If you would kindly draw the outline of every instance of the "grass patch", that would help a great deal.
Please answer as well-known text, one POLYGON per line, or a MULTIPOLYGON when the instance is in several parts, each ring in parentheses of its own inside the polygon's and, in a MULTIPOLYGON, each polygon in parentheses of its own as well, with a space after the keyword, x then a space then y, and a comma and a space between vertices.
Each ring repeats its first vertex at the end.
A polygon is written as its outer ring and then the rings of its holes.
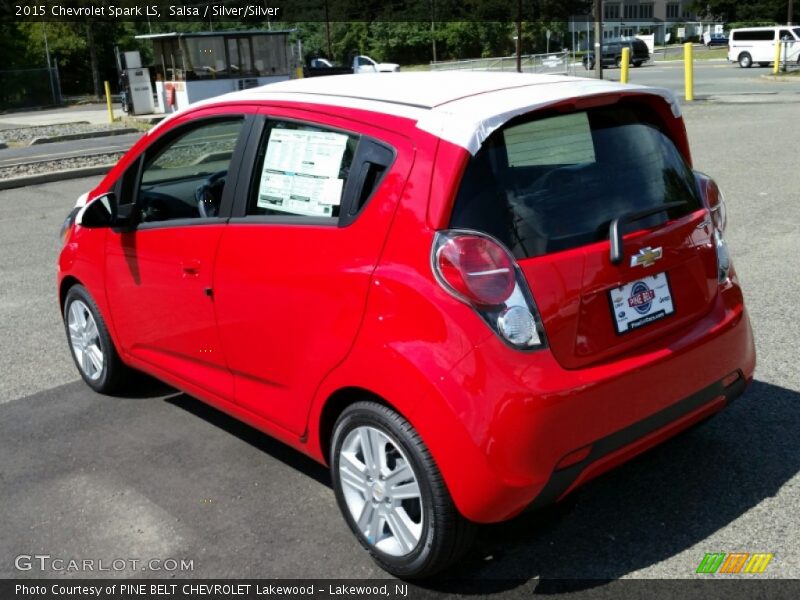
MULTIPOLYGON (((701 49, 693 52, 693 57, 696 61, 700 60, 721 59, 727 58, 727 48, 714 48, 707 50, 701 49)), ((658 60, 665 61, 683 61, 683 52, 668 52, 667 56, 659 58, 658 60)), ((655 55, 658 56, 660 49, 657 49, 655 55)))
POLYGON ((423 64, 405 65, 401 65, 400 70, 402 72, 430 71, 430 64, 424 63, 423 64))

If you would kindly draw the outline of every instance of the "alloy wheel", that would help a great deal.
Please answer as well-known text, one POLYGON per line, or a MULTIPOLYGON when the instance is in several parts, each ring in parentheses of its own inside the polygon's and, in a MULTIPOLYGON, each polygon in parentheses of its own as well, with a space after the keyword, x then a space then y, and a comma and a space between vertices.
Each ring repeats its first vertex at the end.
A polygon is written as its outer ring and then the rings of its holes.
POLYGON ((370 545, 390 556, 400 557, 412 553, 421 539, 425 514, 418 477, 412 465, 396 442, 381 430, 368 426, 358 426, 348 433, 341 447, 339 458, 339 472, 342 490, 346 505, 357 527, 370 545))
POLYGON ((68 313, 68 325, 70 344, 78 365, 85 376, 94 381, 101 377, 104 365, 104 354, 101 346, 100 337, 96 322, 89 308, 83 301, 76 299, 70 305, 68 313))

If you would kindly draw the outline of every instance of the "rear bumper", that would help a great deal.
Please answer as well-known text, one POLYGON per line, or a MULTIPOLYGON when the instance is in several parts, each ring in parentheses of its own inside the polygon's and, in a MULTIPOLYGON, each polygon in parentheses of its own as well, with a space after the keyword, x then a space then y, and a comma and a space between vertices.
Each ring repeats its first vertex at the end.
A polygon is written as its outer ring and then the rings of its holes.
POLYGON ((568 370, 560 366, 549 351, 526 354, 509 349, 493 336, 480 344, 451 371, 445 397, 455 421, 466 430, 448 434, 460 451, 436 458, 456 504, 464 516, 477 522, 496 522, 512 517, 529 507, 555 502, 576 487, 713 414, 743 392, 755 369, 755 352, 751 328, 737 284, 720 293, 712 311, 690 327, 617 359, 585 368, 568 370), (733 373, 739 373, 735 381, 727 379, 733 373), (578 454, 577 463, 566 458, 578 454))
POLYGON ((677 433, 719 411, 744 393, 751 381, 745 378, 741 372, 735 372, 739 376, 730 384, 721 380, 678 402, 663 410, 595 442, 589 448, 585 458, 562 468, 557 467, 544 487, 528 508, 532 509, 555 503, 577 487, 669 438, 677 433))

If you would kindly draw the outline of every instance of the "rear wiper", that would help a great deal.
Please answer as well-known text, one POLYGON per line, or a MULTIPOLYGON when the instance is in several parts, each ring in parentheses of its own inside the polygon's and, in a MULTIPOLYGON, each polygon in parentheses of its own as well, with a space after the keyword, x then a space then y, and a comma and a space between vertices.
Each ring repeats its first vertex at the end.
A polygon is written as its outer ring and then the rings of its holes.
POLYGON ((686 205, 687 201, 673 201, 654 207, 638 211, 623 214, 611 221, 609 229, 610 249, 610 262, 615 265, 621 262, 624 255, 622 226, 671 209, 686 205))

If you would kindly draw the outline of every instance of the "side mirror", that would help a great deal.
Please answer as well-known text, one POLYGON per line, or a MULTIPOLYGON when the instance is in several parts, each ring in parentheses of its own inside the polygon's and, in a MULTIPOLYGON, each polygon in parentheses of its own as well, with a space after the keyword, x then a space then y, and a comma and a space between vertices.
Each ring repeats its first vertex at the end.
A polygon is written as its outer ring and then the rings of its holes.
POLYGON ((113 192, 109 192, 96 198, 89 203, 83 213, 80 219, 80 225, 89 228, 116 227, 124 228, 133 224, 134 204, 129 204, 119 205, 116 196, 113 192))
POLYGON ((117 201, 114 192, 109 192, 92 200, 86 207, 79 219, 79 224, 84 227, 89 228, 96 228, 109 227, 113 225, 116 219, 117 211, 117 201))

